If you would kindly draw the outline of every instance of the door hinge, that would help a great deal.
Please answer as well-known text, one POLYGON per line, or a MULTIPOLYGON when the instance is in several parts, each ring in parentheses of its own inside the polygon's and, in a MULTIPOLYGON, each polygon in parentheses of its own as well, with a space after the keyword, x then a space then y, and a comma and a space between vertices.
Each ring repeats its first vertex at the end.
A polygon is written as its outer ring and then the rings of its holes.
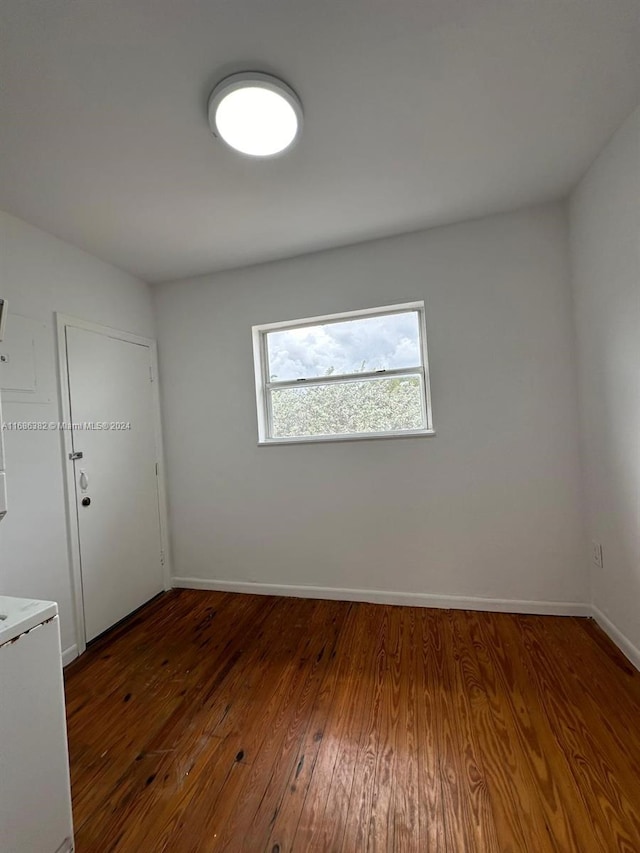
POLYGON ((155 464, 155 474, 157 478, 158 476, 159 470, 158 463, 157 461, 155 464))
POLYGON ((166 565, 165 564, 165 554, 164 550, 161 550, 160 553, 160 561, 162 566, 166 565))
POLYGON ((149 369, 150 381, 153 382, 154 382, 154 378, 153 365, 151 364, 149 365, 149 369))

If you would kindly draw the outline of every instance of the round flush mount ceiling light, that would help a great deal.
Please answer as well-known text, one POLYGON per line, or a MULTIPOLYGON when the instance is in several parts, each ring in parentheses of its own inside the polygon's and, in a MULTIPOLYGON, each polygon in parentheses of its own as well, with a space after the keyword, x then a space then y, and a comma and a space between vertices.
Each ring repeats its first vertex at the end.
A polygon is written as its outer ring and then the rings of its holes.
POLYGON ((252 157, 270 157, 280 154, 292 146, 300 136, 303 117, 301 102, 295 92, 284 82, 270 75, 258 72, 242 72, 223 79, 214 89, 209 98, 208 107, 209 123, 214 134, 235 150, 252 157))

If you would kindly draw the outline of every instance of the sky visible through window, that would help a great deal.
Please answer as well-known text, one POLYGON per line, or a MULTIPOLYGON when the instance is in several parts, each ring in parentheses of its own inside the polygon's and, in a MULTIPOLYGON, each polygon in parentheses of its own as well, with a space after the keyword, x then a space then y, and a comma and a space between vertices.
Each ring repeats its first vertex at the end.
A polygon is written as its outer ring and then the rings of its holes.
POLYGON ((271 381, 286 381, 330 375, 338 375, 379 370, 401 369, 421 366, 421 360, 418 312, 410 311, 395 314, 368 317, 352 320, 271 332, 267 334, 268 372, 271 381))

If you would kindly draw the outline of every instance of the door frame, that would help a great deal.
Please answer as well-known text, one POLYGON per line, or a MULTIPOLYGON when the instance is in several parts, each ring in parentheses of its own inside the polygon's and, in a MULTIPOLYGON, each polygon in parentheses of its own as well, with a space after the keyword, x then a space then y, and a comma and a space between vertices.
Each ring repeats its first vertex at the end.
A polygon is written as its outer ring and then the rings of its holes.
MULTIPOLYGON (((133 344, 149 346, 152 375, 151 379, 156 459, 160 531, 160 546, 164 556, 163 571, 164 591, 171 589, 171 563, 166 486, 158 374, 157 344, 155 340, 64 314, 56 311, 59 391, 61 419, 63 423, 71 423, 70 387, 69 383, 66 338, 66 328, 71 327, 93 332, 133 344)), ((69 458, 72 451, 72 435, 70 429, 61 429, 68 548, 75 618, 77 651, 80 656, 86 649, 86 636, 84 606, 82 587, 81 556, 76 495, 75 470, 73 461, 69 458)))

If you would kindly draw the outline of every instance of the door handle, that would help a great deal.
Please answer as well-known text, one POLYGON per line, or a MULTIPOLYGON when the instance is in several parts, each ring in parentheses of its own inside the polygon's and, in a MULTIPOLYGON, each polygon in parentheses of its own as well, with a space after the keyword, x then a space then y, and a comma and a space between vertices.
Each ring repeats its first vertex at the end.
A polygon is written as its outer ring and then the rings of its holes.
POLYGON ((79 482, 81 490, 85 492, 88 487, 88 478, 85 471, 81 469, 80 475, 79 482))

